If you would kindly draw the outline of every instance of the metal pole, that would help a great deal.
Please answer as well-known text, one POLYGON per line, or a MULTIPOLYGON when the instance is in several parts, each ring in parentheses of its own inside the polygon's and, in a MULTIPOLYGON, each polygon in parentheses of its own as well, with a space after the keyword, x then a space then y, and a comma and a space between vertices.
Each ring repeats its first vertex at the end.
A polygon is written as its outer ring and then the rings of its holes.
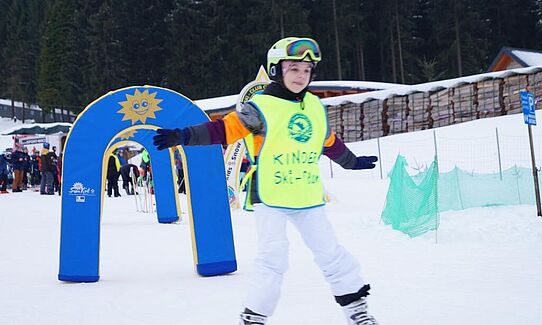
POLYGON ((433 172, 437 174, 435 180, 434 184, 435 196, 434 194, 435 200, 436 211, 435 222, 435 244, 439 243, 438 242, 438 230, 440 214, 440 210, 438 202, 439 201, 438 182, 439 173, 438 164, 436 164, 436 168, 433 172))
MULTIPOLYGON (((132 184, 132 189, 135 201, 136 209, 136 211, 139 211, 138 200, 137 181, 135 175, 135 173, 133 173, 133 169, 130 165, 130 171, 129 178, 130 176, 130 181, 132 184)), ((128 192, 129 190, 129 185, 128 187, 128 192)))
POLYGON ((496 139, 498 155, 498 161, 499 167, 500 179, 502 182, 502 165, 501 161, 500 146, 498 130, 498 128, 495 128, 496 134, 496 139))
POLYGON ((436 209, 435 224, 435 244, 439 243, 438 242, 438 226, 439 216, 438 195, 438 185, 439 169, 438 156, 437 143, 436 136, 436 132, 437 131, 433 130, 433 135, 435 154, 434 161, 435 159, 436 168, 434 172, 437 173, 435 180, 434 188, 435 192, 435 203, 436 209))
POLYGON ((381 150, 380 143, 380 139, 378 136, 377 140, 378 154, 379 167, 380 171, 380 176, 382 180, 383 178, 382 161, 381 150))
POLYGON ((537 207, 537 214, 538 216, 542 217, 542 212, 540 198, 540 194, 538 178, 538 170, 536 166, 535 156, 534 149, 531 125, 529 123, 528 127, 529 141, 530 143, 531 159, 533 175, 535 190, 535 195, 537 207))
POLYGON ((433 131, 434 147, 435 156, 435 160, 438 166, 439 163, 438 160, 438 153, 437 146, 436 133, 434 129, 433 131))

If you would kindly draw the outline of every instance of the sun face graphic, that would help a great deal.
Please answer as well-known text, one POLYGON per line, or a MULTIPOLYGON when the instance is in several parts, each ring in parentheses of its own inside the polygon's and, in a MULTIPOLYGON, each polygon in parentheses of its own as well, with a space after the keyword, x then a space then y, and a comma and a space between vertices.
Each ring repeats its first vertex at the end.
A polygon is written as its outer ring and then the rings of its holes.
POLYGON ((126 131, 120 134, 118 138, 121 140, 127 140, 134 137, 137 131, 138 130, 128 130, 130 131, 126 131))
POLYGON ((149 90, 145 90, 142 92, 136 89, 134 95, 126 94, 126 101, 120 102, 119 103, 123 108, 116 112, 119 113, 124 114, 122 121, 131 120, 133 126, 138 120, 145 125, 147 118, 156 118, 154 113, 162 109, 157 105, 163 100, 155 98, 157 92, 153 93, 149 93, 149 90))
POLYGON ((82 183, 78 182, 77 182, 73 184, 72 189, 76 190, 80 190, 79 191, 83 189, 84 187, 82 183))

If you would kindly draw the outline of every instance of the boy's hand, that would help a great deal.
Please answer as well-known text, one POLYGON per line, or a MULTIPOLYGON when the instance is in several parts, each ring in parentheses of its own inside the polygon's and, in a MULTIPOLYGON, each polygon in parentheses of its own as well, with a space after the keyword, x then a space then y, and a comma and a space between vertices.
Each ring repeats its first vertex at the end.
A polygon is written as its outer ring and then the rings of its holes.
POLYGON ((156 131, 157 133, 153 138, 153 144, 158 148, 156 149, 161 150, 179 145, 183 145, 185 138, 182 130, 177 128, 175 129, 159 129, 156 131))

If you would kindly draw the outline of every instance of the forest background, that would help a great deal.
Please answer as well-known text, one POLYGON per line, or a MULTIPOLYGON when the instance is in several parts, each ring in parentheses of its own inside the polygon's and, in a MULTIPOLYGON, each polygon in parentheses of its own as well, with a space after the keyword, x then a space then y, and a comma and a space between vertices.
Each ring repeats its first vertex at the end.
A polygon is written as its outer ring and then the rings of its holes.
POLYGON ((0 72, 0 97, 40 105, 46 112, 56 108, 65 108, 77 114, 89 103, 110 90, 135 85, 149 85, 166 87, 177 91, 192 99, 208 98, 238 93, 244 85, 254 79, 260 65, 265 64, 267 50, 277 40, 286 36, 305 36, 315 38, 321 45, 323 60, 317 68, 316 80, 365 80, 412 84, 485 72, 502 46, 541 50, 542 32, 542 0, 227 0, 0 0, 0 72))

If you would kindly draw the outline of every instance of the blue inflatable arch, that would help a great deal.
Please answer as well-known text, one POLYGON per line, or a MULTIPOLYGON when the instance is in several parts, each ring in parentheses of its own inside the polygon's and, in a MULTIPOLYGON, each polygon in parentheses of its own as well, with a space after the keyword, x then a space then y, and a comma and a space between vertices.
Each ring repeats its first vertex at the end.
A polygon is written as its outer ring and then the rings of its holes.
POLYGON ((169 166, 172 168, 159 168, 155 173, 153 167, 153 175, 155 186, 155 193, 157 213, 157 218, 160 223, 171 223, 179 220, 181 215, 179 198, 176 189, 176 171, 172 161, 174 158, 169 150, 157 151, 152 142, 152 137, 154 136, 156 127, 148 125, 141 125, 128 128, 120 133, 116 135, 104 157, 102 172, 102 179, 105 179, 108 158, 114 149, 130 143, 135 142, 146 148, 150 156, 154 158, 159 166, 169 166))
MULTIPOLYGON (((87 106, 74 123, 66 141, 63 161, 61 218, 60 265, 58 279, 62 281, 83 282, 95 282, 99 280, 100 223, 103 198, 106 155, 117 137, 127 131, 141 132, 137 141, 148 149, 152 163, 159 222, 171 222, 177 220, 179 213, 171 151, 157 152, 152 145, 152 138, 155 129, 184 127, 208 121, 207 115, 187 98, 169 89, 147 86, 124 88, 104 95, 87 106)), ((208 276, 230 273, 237 269, 230 212, 227 194, 222 148, 218 145, 206 146, 180 147, 183 158, 190 224, 191 228, 195 267, 198 274, 208 276)))

